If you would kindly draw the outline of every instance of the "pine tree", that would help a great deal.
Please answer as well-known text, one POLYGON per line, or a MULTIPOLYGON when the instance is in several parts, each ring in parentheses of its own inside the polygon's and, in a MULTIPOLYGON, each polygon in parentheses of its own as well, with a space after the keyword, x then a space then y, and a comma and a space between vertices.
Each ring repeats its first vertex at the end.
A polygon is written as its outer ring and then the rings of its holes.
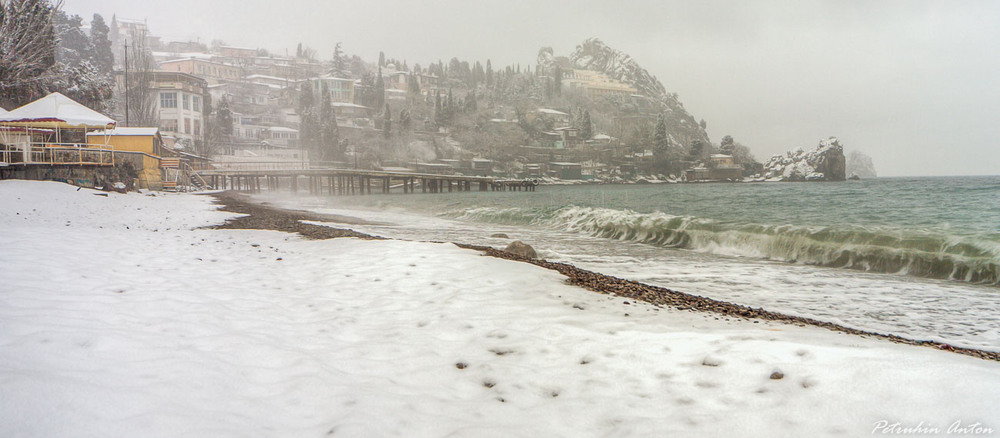
POLYGON ((233 129, 233 115, 228 100, 224 96, 216 111, 216 120, 214 124, 220 135, 227 136, 232 135, 233 129))
POLYGON ((94 51, 94 57, 96 66, 101 74, 108 74, 112 72, 114 64, 114 57, 110 37, 110 30, 103 18, 100 14, 94 14, 91 24, 91 33, 90 37, 94 51))
POLYGON ((343 78, 349 77, 351 69, 350 63, 345 56, 341 47, 341 43, 337 42, 334 50, 332 62, 332 75, 343 78))
POLYGON ((582 126, 580 132, 581 137, 585 140, 590 140, 593 136, 593 127, 589 110, 585 110, 581 118, 581 122, 582 126))
POLYGON ((693 140, 689 152, 689 158, 693 161, 701 159, 704 152, 704 141, 697 139, 693 140))
POLYGON ((654 131, 653 145, 656 151, 661 152, 666 151, 669 147, 669 140, 664 116, 661 112, 658 116, 654 131))

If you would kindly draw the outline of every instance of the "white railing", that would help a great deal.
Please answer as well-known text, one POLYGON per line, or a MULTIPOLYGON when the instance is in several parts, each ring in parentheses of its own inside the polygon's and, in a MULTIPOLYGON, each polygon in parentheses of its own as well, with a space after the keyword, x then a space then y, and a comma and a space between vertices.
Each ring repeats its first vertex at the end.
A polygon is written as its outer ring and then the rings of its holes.
POLYGON ((18 144, 0 145, 0 161, 9 164, 36 165, 105 165, 110 166, 114 164, 114 150, 96 145, 63 143, 16 143, 18 144))

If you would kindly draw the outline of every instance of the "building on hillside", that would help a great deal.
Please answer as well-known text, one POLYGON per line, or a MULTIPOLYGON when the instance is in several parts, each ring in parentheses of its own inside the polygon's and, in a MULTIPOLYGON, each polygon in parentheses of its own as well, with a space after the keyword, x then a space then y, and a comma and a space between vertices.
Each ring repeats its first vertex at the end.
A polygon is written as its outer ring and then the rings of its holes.
POLYGON ((433 174, 446 174, 450 175, 455 173, 455 169, 452 165, 443 163, 416 163, 416 170, 418 173, 433 174))
POLYGON ((527 117, 529 123, 533 123, 536 118, 540 117, 546 120, 550 120, 556 126, 567 126, 570 122, 570 115, 567 113, 553 109, 547 108, 539 108, 533 112, 530 112, 527 117))
POLYGON ((258 69, 256 73, 285 78, 300 80, 320 75, 324 70, 323 65, 315 62, 303 62, 296 61, 292 62, 279 62, 271 64, 267 64, 266 69, 258 69))
POLYGON ((548 162, 549 171, 548 172, 549 176, 565 180, 582 180, 582 163, 558 162, 548 162))
POLYGON ((222 81, 240 81, 245 75, 243 69, 238 66, 220 63, 215 61, 188 57, 186 58, 164 61, 160 62, 160 69, 166 71, 174 71, 186 73, 208 79, 215 83, 222 81))
MULTIPOLYGON (((330 94, 331 102, 348 103, 354 103, 355 93, 355 81, 350 79, 340 78, 329 76, 324 76, 307 79, 313 87, 314 96, 321 96, 324 89, 330 94)), ((317 102, 322 101, 317 97, 317 102)))
POLYGON ((237 142, 244 143, 259 143, 263 136, 262 133, 267 127, 262 124, 261 115, 256 115, 237 113, 233 113, 233 129, 232 136, 237 142))
POLYGON ((703 181, 738 181, 742 179, 743 168, 734 162, 734 157, 730 155, 720 154, 712 154, 707 165, 700 165, 685 171, 685 177, 688 182, 703 181))
POLYGON ((253 58, 257 57, 258 51, 254 48, 249 48, 229 46, 222 46, 218 48, 218 52, 221 56, 234 59, 245 60, 250 63, 253 58))
POLYGON ((299 131, 295 129, 284 127, 272 126, 261 130, 260 135, 262 142, 266 142, 269 146, 284 148, 297 148, 299 145, 299 131))
POLYGON ((371 108, 351 103, 336 102, 331 104, 337 118, 338 126, 342 127, 361 128, 371 127, 374 116, 374 110, 371 108))
POLYGON ((408 95, 407 91, 396 89, 385 89, 385 101, 389 102, 398 103, 405 103, 408 95))
POLYGON ((394 64, 389 64, 382 71, 382 73, 385 89, 388 90, 392 89, 397 90, 401 90, 405 92, 408 88, 409 80, 409 73, 405 71, 397 70, 394 64))
POLYGON ((189 41, 172 41, 165 43, 163 47, 166 52, 178 53, 201 52, 207 51, 207 47, 200 42, 187 40, 189 41))
POLYGON ((293 88, 297 89, 302 80, 291 79, 282 77, 258 74, 253 74, 246 77, 247 82, 259 84, 264 84, 272 87, 287 88, 293 88))
POLYGON ((572 148, 582 144, 583 140, 579 133, 580 129, 570 126, 556 128, 552 130, 559 134, 562 148, 572 148))
POLYGON ((609 77, 605 74, 597 71, 572 69, 564 72, 561 83, 564 90, 580 90, 588 97, 595 99, 611 95, 622 96, 629 96, 638 92, 635 88, 609 77))
POLYGON ((270 110, 271 94, 272 90, 268 85, 244 82, 227 82, 208 86, 213 102, 217 103, 225 99, 229 102, 231 109, 235 112, 254 114, 261 114, 270 110))
POLYGON ((199 146, 204 144, 205 136, 205 102, 209 95, 208 86, 206 80, 190 74, 164 71, 153 71, 152 76, 151 90, 161 133, 165 136, 166 144, 172 147, 176 142, 189 143, 193 146, 199 146))

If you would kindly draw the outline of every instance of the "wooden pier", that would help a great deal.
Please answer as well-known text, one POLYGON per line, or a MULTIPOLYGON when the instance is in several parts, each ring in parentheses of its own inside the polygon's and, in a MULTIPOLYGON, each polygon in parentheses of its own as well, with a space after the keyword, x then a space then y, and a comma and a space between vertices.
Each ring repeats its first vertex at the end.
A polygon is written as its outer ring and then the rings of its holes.
POLYGON ((265 188, 269 191, 277 191, 287 187, 294 193, 300 191, 300 185, 306 185, 310 194, 353 195, 388 194, 396 190, 406 194, 419 192, 424 193, 466 192, 475 190, 480 191, 534 191, 537 183, 527 180, 515 180, 476 176, 450 175, 346 169, 281 169, 277 170, 208 170, 195 172, 213 188, 252 192, 259 192, 265 188))

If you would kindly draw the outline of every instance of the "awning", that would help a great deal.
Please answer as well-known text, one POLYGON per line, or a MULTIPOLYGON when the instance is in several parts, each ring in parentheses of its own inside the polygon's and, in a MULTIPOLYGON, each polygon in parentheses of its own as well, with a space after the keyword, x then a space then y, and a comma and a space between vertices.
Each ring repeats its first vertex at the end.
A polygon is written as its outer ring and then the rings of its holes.
POLYGON ((61 129, 74 128, 112 128, 116 125, 116 121, 65 96, 60 93, 56 92, 13 110, 6 114, 0 114, 0 126, 11 126, 37 128, 61 129))

